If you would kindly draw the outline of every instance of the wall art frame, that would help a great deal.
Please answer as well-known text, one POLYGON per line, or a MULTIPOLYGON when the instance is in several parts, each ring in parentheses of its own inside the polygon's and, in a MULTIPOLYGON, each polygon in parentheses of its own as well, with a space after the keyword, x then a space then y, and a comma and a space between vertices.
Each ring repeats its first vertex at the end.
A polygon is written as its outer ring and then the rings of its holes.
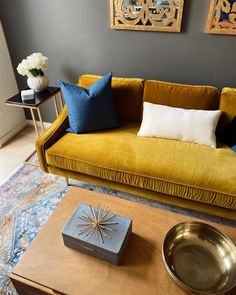
POLYGON ((183 15, 184 0, 169 0, 165 1, 159 0, 110 0, 110 16, 111 28, 115 29, 128 30, 152 31, 175 32, 181 32, 182 15, 183 15))
POLYGON ((209 12, 205 32, 211 34, 217 34, 236 35, 236 0, 211 0, 209 12))

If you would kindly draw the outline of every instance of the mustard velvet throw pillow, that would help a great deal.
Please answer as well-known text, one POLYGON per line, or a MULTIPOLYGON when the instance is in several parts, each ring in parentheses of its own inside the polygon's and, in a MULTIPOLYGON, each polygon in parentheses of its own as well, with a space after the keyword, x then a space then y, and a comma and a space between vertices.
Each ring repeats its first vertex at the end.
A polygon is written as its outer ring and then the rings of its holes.
POLYGON ((155 137, 179 140, 191 142, 205 145, 216 148, 216 139, 215 130, 221 113, 219 110, 215 111, 198 110, 177 108, 167 106, 163 105, 153 104, 148 102, 144 102, 143 117, 140 129, 137 136, 151 137, 155 137))
POLYGON ((91 85, 88 89, 69 83, 61 81, 58 81, 58 84, 61 89, 67 108, 68 114, 69 124, 70 126, 67 130, 67 132, 78 133, 84 133, 94 131, 117 128, 121 126, 119 119, 114 106, 113 99, 111 83, 112 77, 112 73, 109 73, 102 78, 91 85))

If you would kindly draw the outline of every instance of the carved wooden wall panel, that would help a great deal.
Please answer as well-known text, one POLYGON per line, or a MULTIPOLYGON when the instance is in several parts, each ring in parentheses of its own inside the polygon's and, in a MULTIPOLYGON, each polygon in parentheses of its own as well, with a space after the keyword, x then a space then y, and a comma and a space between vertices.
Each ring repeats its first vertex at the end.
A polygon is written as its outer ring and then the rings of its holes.
POLYGON ((175 32, 180 32, 181 26, 184 0, 168 0, 164 1, 160 0, 110 0, 111 22, 111 27, 115 29, 140 30, 160 31, 175 32))
POLYGON ((210 8, 208 18, 206 29, 207 34, 208 33, 217 34, 225 34, 236 35, 236 0, 211 0, 210 8))

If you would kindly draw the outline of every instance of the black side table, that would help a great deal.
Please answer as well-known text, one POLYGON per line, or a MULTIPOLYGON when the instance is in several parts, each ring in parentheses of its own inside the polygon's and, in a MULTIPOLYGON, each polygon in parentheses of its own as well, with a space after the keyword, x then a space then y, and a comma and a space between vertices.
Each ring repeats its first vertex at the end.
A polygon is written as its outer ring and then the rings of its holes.
MULTIPOLYGON (((37 124, 35 117, 34 111, 36 110, 38 114, 38 117, 44 134, 45 128, 43 122, 40 110, 40 106, 50 99, 51 98, 53 98, 56 117, 58 117, 59 113, 58 107, 57 96, 59 97, 60 107, 61 111, 64 105, 64 104, 60 90, 61 89, 57 87, 53 87, 49 86, 46 90, 34 94, 34 99, 30 100, 23 101, 21 97, 21 93, 19 93, 12 97, 6 100, 6 105, 24 108, 25 109, 30 109, 31 114, 34 125, 35 131, 38 139, 40 137, 40 133, 37 124)), ((24 162, 24 163, 29 164, 27 163, 32 156, 37 151, 33 151, 27 158, 24 162)))
POLYGON ((61 110, 63 107, 63 102, 60 90, 60 88, 56 87, 49 87, 45 90, 34 94, 34 99, 30 100, 23 101, 21 97, 21 94, 19 93, 5 101, 6 105, 7 105, 24 108, 26 109, 30 109, 31 114, 33 121, 37 137, 40 137, 39 129, 38 128, 35 117, 34 112, 34 110, 37 110, 39 120, 41 124, 43 132, 45 132, 45 130, 40 110, 40 106, 50 99, 51 98, 53 98, 56 115, 58 117, 59 114, 57 100, 57 94, 59 97, 60 104, 61 110))

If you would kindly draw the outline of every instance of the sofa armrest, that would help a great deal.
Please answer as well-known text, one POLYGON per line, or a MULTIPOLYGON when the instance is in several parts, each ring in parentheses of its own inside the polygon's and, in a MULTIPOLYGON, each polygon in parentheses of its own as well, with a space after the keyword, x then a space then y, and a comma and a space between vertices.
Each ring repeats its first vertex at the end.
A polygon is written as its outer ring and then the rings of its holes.
POLYGON ((222 90, 220 98, 220 105, 219 107, 222 112, 222 114, 217 127, 219 133, 223 131, 226 126, 231 122, 236 115, 236 88, 232 88, 226 87, 222 89, 222 90))
POLYGON ((59 115, 57 119, 55 120, 51 126, 36 142, 36 149, 41 169, 46 172, 48 172, 45 151, 47 149, 53 144, 64 134, 66 129, 69 125, 67 111, 66 107, 64 107, 62 111, 59 115))

